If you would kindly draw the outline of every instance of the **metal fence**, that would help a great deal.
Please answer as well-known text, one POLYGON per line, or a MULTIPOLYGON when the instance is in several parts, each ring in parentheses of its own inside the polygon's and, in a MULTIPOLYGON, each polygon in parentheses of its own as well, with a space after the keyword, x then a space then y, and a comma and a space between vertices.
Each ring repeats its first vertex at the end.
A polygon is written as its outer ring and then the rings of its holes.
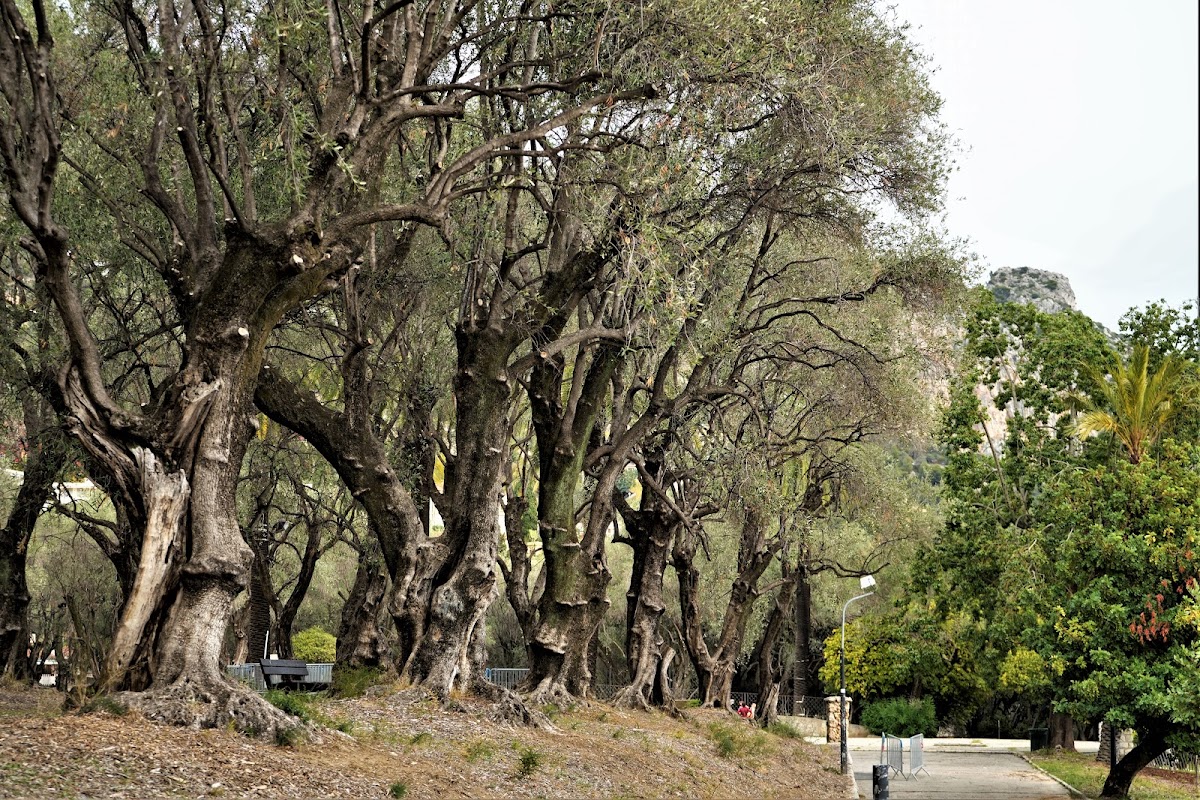
POLYGON ((1200 755, 1196 754, 1177 751, 1173 749, 1169 749, 1153 760, 1151 766, 1172 770, 1200 773, 1200 755))
POLYGON ((521 680, 523 680, 529 670, 526 668, 485 668, 485 679, 497 685, 507 689, 514 690, 521 680))
POLYGON ((886 765, 897 774, 904 775, 903 740, 884 733, 881 738, 881 746, 880 763, 886 765))
MULTIPOLYGON (((250 663, 248 664, 229 664, 226 668, 229 675, 235 679, 245 682, 256 691, 261 692, 266 691, 268 687, 258 663, 250 663)), ((306 682, 313 684, 330 684, 332 680, 333 663, 308 663, 307 668, 306 682)))

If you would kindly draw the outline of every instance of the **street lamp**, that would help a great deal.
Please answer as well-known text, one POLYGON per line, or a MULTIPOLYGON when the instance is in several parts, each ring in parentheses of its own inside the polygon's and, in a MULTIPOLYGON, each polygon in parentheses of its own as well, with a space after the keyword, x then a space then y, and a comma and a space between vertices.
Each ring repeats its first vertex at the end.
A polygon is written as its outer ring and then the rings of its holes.
MULTIPOLYGON (((849 774, 848 739, 848 724, 846 688, 845 653, 845 630, 846 614, 848 606, 855 601, 873 595, 875 591, 868 591, 863 594, 853 597, 843 605, 841 624, 840 671, 840 747, 841 774, 849 774)), ((864 590, 870 589, 877 584, 872 575, 865 575, 860 580, 860 588, 864 590)))

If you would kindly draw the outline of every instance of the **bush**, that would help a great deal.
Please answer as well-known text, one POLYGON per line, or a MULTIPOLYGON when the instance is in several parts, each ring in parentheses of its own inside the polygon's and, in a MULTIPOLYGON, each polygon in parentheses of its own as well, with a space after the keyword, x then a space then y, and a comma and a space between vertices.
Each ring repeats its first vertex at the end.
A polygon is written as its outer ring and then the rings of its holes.
POLYGON ((300 694, 276 689, 270 689, 263 694, 264 699, 283 711, 304 721, 311 721, 315 718, 311 700, 305 696, 300 694))
POLYGON ((537 770, 542 764, 544 760, 544 754, 532 748, 521 748, 517 769, 518 776, 523 777, 527 777, 537 770))
POLYGON ((721 723, 714 723, 709 726, 710 734, 717 747, 718 754, 725 758, 732 758, 764 755, 770 751, 771 747, 766 736, 756 728, 748 726, 744 723, 729 724, 721 723))
POLYGON ((355 698, 363 696, 369 688, 381 682, 385 676, 383 670, 370 667, 360 667, 352 668, 335 664, 329 693, 336 697, 347 698, 355 698))
POLYGON ((319 627, 311 627, 292 636, 292 647, 294 658, 311 663, 331 663, 335 661, 336 653, 336 638, 319 627))
POLYGON ((937 732, 937 721, 932 701, 927 699, 918 701, 901 698, 891 698, 866 705, 863 711, 861 721, 873 734, 887 733, 891 735, 903 737, 920 734, 933 738, 937 732))

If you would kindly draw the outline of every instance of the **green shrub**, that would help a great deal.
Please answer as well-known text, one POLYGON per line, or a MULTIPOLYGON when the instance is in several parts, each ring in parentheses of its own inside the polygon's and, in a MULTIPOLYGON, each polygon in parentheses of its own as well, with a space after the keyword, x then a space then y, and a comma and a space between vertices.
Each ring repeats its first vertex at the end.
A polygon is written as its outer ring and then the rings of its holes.
POLYGON ((521 748, 517 770, 519 777, 527 777, 537 770, 544 760, 544 755, 540 752, 532 748, 521 748))
POLYGON ((314 626, 294 635, 292 639, 293 657, 311 663, 331 663, 335 661, 336 655, 336 638, 322 629, 314 626))
POLYGON ((928 737, 936 736, 938 726, 932 701, 927 699, 918 701, 901 698, 892 698, 871 703, 865 706, 862 715, 862 723, 873 734, 887 733, 891 735, 902 737, 923 734, 928 737))
POLYGON ((311 701, 305 695, 276 689, 271 689, 264 693, 263 697, 273 705, 282 710, 305 721, 312 721, 314 712, 311 701))
POLYGON ((407 793, 407 785, 403 782, 396 782, 390 785, 389 796, 398 800, 405 797, 407 793))
POLYGON ((382 670, 370 667, 343 667, 339 665, 335 665, 329 692, 334 696, 344 698, 354 698, 363 696, 370 687, 379 683, 385 674, 382 670))
POLYGON ((717 747, 717 751, 720 756, 726 758, 731 758, 764 754, 771 749, 766 736, 756 729, 741 723, 734 725, 722 723, 714 723, 709 726, 709 731, 717 747))
POLYGON ((482 740, 475 740, 467 745, 464 752, 464 756, 467 761, 473 763, 482 759, 490 759, 495 753, 495 746, 489 742, 482 740))

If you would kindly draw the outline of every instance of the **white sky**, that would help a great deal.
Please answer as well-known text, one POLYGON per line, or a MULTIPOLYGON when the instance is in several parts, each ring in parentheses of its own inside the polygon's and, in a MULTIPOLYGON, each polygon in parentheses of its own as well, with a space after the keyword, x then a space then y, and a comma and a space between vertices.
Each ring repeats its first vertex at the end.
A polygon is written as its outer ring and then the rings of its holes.
POLYGON ((1176 306, 1198 294, 1198 192, 1198 20, 1196 0, 1005 0, 881 0, 912 25, 910 35, 932 59, 934 88, 946 99, 942 117, 961 142, 958 170, 950 179, 947 224, 951 232, 971 239, 986 271, 1003 266, 1029 266, 1063 273, 1070 279, 1080 310, 1114 330, 1118 319, 1129 307, 1164 298, 1176 306))

